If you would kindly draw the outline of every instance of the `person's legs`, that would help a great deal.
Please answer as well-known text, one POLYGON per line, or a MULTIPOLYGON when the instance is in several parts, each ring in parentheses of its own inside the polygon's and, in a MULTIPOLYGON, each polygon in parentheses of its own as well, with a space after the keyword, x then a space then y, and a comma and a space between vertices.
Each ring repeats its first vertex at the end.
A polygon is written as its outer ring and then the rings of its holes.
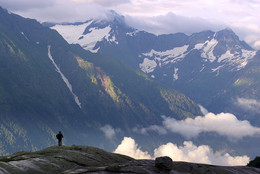
POLYGON ((58 142, 58 146, 62 146, 62 141, 60 139, 58 142))

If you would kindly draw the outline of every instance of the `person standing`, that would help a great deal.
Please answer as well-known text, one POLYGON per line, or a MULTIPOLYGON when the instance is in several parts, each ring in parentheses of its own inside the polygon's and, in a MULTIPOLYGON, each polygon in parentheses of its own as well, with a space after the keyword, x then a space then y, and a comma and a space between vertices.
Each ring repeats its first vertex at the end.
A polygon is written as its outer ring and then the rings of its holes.
POLYGON ((58 140, 58 146, 62 146, 62 141, 63 135, 60 130, 59 132, 56 136, 56 137, 58 140))

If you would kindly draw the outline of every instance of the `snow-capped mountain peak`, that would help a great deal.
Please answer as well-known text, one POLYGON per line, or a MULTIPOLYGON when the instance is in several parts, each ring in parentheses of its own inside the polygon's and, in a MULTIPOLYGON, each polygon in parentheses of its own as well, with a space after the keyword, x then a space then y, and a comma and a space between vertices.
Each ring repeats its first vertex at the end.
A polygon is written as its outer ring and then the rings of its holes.
POLYGON ((140 61, 139 66, 142 71, 146 73, 152 73, 157 67, 162 68, 165 66, 175 66, 185 59, 187 59, 188 55, 195 51, 199 52, 201 60, 198 60, 198 62, 202 62, 201 69, 206 65, 211 68, 211 72, 218 72, 223 69, 227 69, 230 71, 237 71, 243 68, 247 65, 249 59, 251 59, 255 56, 256 52, 243 42, 239 40, 239 39, 231 29, 226 29, 218 32, 203 32, 194 34, 187 39, 185 44, 184 42, 182 46, 174 46, 170 49, 164 50, 153 48, 150 51, 139 54, 139 58, 144 61, 140 61))
POLYGON ((239 70, 244 67, 245 67, 249 59, 253 58, 255 56, 256 52, 256 51, 252 49, 247 45, 244 44, 244 42, 240 41, 237 35, 230 29, 226 29, 218 32, 214 34, 213 38, 210 38, 203 43, 197 43, 194 48, 200 51, 201 53, 201 57, 204 58, 204 61, 208 61, 211 63, 216 62, 222 65, 218 65, 219 69, 224 68, 228 66, 232 68, 229 70, 239 70))
POLYGON ((113 10, 109 10, 106 14, 106 16, 105 21, 113 22, 122 23, 120 24, 125 24, 125 17, 119 14, 113 10))
POLYGON ((69 44, 77 44, 81 45, 84 49, 88 50, 94 53, 98 52, 99 48, 99 47, 96 46, 98 42, 100 42, 104 40, 108 42, 118 44, 118 43, 110 25, 105 25, 98 27, 92 25, 96 22, 93 20, 91 20, 87 22, 79 25, 70 24, 64 25, 56 25, 50 28, 57 30, 69 44))
POLYGON ((110 44, 118 44, 119 42, 117 38, 120 32, 120 30, 123 30, 129 32, 133 32, 134 30, 125 23, 125 18, 114 11, 110 10, 111 11, 108 11, 104 17, 97 19, 92 19, 82 23, 68 23, 52 25, 51 28, 58 31, 68 43, 73 44, 77 44, 81 45, 84 49, 88 50, 94 53, 98 52, 100 48, 99 45, 102 41, 106 42, 110 44))
MULTIPOLYGON (((215 73, 217 75, 222 71, 237 71, 245 67, 250 59, 254 58, 256 51, 251 48, 244 42, 239 40, 238 36, 229 28, 217 32, 205 31, 199 33, 195 33, 189 36, 180 33, 176 34, 162 35, 157 36, 153 34, 142 31, 142 32, 128 26, 125 22, 124 16, 119 15, 114 11, 109 11, 106 15, 106 17, 98 20, 90 20, 83 23, 56 25, 50 28, 57 30, 69 43, 79 44, 85 49, 94 53, 101 52, 111 54, 111 52, 122 52, 120 55, 124 57, 130 56, 121 51, 126 48, 131 50, 131 60, 125 60, 131 63, 134 67, 138 67, 144 72, 153 75, 154 71, 169 75, 176 73, 173 69, 178 69, 179 73, 183 72, 183 62, 187 62, 190 59, 196 57, 196 63, 198 67, 192 72, 200 72, 207 71, 215 73), (165 69, 172 69, 167 71, 167 74, 165 69)), ((174 79, 181 79, 181 74, 179 74, 179 78, 174 79)))

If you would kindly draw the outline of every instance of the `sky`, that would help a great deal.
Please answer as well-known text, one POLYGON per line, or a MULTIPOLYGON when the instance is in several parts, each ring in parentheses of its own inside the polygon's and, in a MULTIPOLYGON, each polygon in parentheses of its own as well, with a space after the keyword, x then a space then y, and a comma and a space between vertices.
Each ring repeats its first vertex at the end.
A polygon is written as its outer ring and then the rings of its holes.
POLYGON ((106 17, 106 10, 114 10, 125 17, 126 21, 130 26, 156 34, 164 34, 182 32, 188 35, 195 32, 199 32, 205 30, 210 30, 217 31, 228 27, 232 29, 235 33, 239 35, 240 39, 244 40, 256 49, 260 49, 260 1, 258 0, 43 0, 0 0, 0 5, 5 8, 14 13, 16 13, 25 17, 37 19, 40 22, 68 22, 85 21, 90 18, 106 17))

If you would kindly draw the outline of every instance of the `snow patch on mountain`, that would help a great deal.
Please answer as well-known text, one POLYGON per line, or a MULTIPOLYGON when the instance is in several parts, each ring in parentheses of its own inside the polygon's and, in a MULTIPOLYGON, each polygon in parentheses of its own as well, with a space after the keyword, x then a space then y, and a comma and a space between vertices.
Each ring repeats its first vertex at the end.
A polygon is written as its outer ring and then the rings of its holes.
POLYGON ((145 53, 143 53, 138 57, 145 57, 143 63, 139 65, 142 71, 148 73, 154 71, 157 65, 156 62, 158 62, 159 66, 165 65, 171 62, 172 63, 174 63, 183 59, 189 52, 187 52, 189 45, 185 45, 181 47, 177 47, 170 50, 162 51, 157 51, 153 49, 149 52, 145 53), (150 66, 143 66, 145 65, 149 65, 150 66), (150 68, 147 69, 147 68, 148 67, 150 68), (152 59, 154 60, 149 60, 152 59), (146 71, 148 70, 149 72, 146 71), (142 69, 141 67, 142 65, 142 69), (148 59, 149 58, 151 59, 148 59))
POLYGON ((157 63, 153 60, 151 60, 147 58, 146 57, 143 61, 143 63, 139 64, 140 69, 144 72, 146 73, 150 73, 153 72, 156 67, 157 67, 157 63))
POLYGON ((127 31, 126 36, 131 36, 132 37, 136 35, 139 31, 140 30, 136 30, 132 32, 128 32, 127 31))
POLYGON ((216 72, 216 70, 218 75, 220 69, 227 67, 230 67, 230 71, 237 71, 243 68, 247 65, 249 59, 251 59, 256 55, 256 51, 254 50, 250 50, 242 49, 240 45, 235 45, 235 48, 231 49, 232 48, 227 49, 225 53, 221 55, 214 55, 213 50, 214 52, 215 47, 220 43, 215 38, 216 33, 213 38, 210 40, 208 40, 203 43, 199 43, 195 45, 193 49, 199 50, 201 53, 201 57, 204 58, 211 63, 215 61, 217 61, 219 65, 215 68, 212 68, 212 72, 216 72))
POLYGON ((84 34, 85 29, 94 21, 89 21, 89 22, 79 25, 56 25, 52 27, 51 28, 59 32, 63 37, 69 44, 77 44, 81 45, 84 49, 88 50, 94 53, 98 52, 100 48, 96 48, 96 44, 104 39, 109 42, 112 43, 118 44, 118 42, 114 34, 112 34, 112 30, 110 26, 108 26, 104 28, 98 28, 94 27, 90 28, 88 33, 84 34))
POLYGON ((62 78, 65 83, 73 96, 76 103, 79 107, 80 108, 81 108, 81 104, 77 95, 73 92, 72 87, 72 86, 69 81, 66 77, 61 71, 60 69, 55 62, 51 54, 50 48, 51 50, 51 45, 48 45, 48 56, 51 61, 55 67, 57 72, 61 75, 62 78))
POLYGON ((195 45, 194 48, 194 49, 201 50, 204 46, 205 43, 199 43, 195 45))
POLYGON ((231 53, 231 51, 229 50, 225 51, 227 52, 223 54, 218 58, 218 63, 222 63, 220 62, 226 63, 226 65, 231 65, 235 66, 235 69, 232 70, 239 70, 243 68, 247 65, 249 59, 253 58, 256 54, 256 51, 250 50, 241 49, 241 51, 242 53, 237 52, 231 53))
POLYGON ((185 45, 181 47, 177 47, 170 50, 162 51, 157 51, 152 49, 151 51, 147 53, 144 53, 140 56, 144 55, 142 56, 150 57, 150 58, 154 57, 154 59, 159 60, 157 61, 164 62, 166 64, 170 62, 175 62, 179 60, 180 59, 184 58, 186 56, 185 51, 186 53, 189 46, 190 45, 185 45))
POLYGON ((89 22, 78 25, 56 25, 50 28, 59 32, 60 35, 70 44, 74 44, 78 43, 79 38, 82 36, 87 26, 88 26, 94 21, 89 21, 89 22))
MULTIPOLYGON (((256 55, 256 51, 243 49, 240 48, 236 50, 228 49, 224 54, 220 55, 214 55, 214 51, 215 47, 219 44, 218 40, 214 39, 215 35, 212 39, 208 40, 203 43, 199 43, 195 45, 192 49, 188 50, 189 45, 185 45, 180 47, 176 47, 172 49, 164 51, 157 51, 153 49, 149 52, 143 53, 138 56, 140 58, 144 58, 143 64, 142 62, 139 66, 143 72, 148 73, 153 72, 157 65, 157 64, 161 67, 170 63, 174 64, 178 62, 183 60, 191 51, 195 50, 199 50, 202 58, 204 58, 203 62, 210 62, 208 63, 218 62, 217 66, 212 68, 212 72, 217 72, 217 75, 219 75, 219 71, 228 66, 230 71, 237 71, 243 68, 247 65, 249 59, 252 59, 256 55)), ((177 75, 178 69, 177 72, 174 72, 174 79, 177 80, 177 75)), ((206 66, 204 63, 200 72, 204 70, 206 66)))
POLYGON ((213 38, 213 39, 209 41, 207 40, 203 46, 202 50, 201 57, 205 58, 211 62, 214 62, 216 59, 216 57, 213 52, 215 47, 218 43, 218 41, 217 40, 213 38))
POLYGON ((201 69, 200 70, 201 73, 206 67, 205 64, 203 64, 201 69))
MULTIPOLYGON (((105 36, 105 39, 110 42, 112 43, 119 44, 119 43, 116 39, 115 35, 112 35, 112 36, 108 34, 108 35, 105 36)), ((110 27, 110 32, 112 30, 110 27)))
POLYGON ((212 72, 217 72, 216 76, 218 76, 220 72, 220 68, 221 70, 224 66, 225 65, 221 65, 216 68, 212 68, 212 70, 211 68, 212 72))
POLYGON ((21 32, 21 33, 28 42, 29 42, 29 41, 28 37, 23 33, 25 32, 21 32))
POLYGON ((111 30, 111 28, 109 26, 102 29, 91 28, 89 29, 90 33, 87 34, 82 36, 84 38, 82 38, 76 42, 79 44, 85 49, 93 52, 97 52, 96 49, 94 49, 97 43, 98 42, 103 40, 104 37, 107 41, 113 42, 114 41, 113 39, 111 40, 107 39, 109 38, 109 33, 111 30))
POLYGON ((179 69, 178 68, 174 68, 174 72, 173 76, 174 80, 178 80, 179 76, 178 75, 178 71, 179 69))
POLYGON ((255 56, 257 51, 252 50, 254 51, 250 50, 248 50, 242 49, 242 57, 249 59, 253 58, 255 56))
POLYGON ((226 50, 228 51, 226 53, 221 55, 218 59, 218 63, 222 62, 223 61, 228 61, 226 60, 230 59, 235 56, 235 55, 230 52, 230 50, 226 50))
MULTIPOLYGON (((189 54, 194 50, 198 50, 201 58, 200 62, 204 65, 200 68, 200 73, 206 69, 210 69, 214 72, 218 73, 223 69, 227 68, 228 71, 237 71, 245 67, 250 59, 254 57, 257 51, 252 50, 246 50, 243 45, 239 44, 239 40, 236 40, 236 45, 230 46, 230 40, 226 39, 227 36, 223 39, 222 35, 218 34, 218 32, 206 33, 206 39, 202 41, 200 38, 183 44, 183 46, 175 47, 171 47, 167 50, 151 47, 148 50, 139 52, 137 55, 140 59, 139 66, 142 71, 146 73, 152 73, 157 67, 163 67, 166 65, 175 64, 181 62, 189 54)), ((108 23, 104 21, 96 21, 92 20, 79 25, 72 24, 66 25, 56 25, 50 28, 57 30, 70 44, 79 44, 85 49, 95 53, 99 52, 102 48, 98 43, 103 42, 116 44, 120 48, 121 45, 119 44, 121 37, 116 38, 118 31, 118 26, 114 27, 114 23, 108 23)), ((141 37, 143 32, 132 28, 124 32, 127 39, 131 37, 141 37)))

